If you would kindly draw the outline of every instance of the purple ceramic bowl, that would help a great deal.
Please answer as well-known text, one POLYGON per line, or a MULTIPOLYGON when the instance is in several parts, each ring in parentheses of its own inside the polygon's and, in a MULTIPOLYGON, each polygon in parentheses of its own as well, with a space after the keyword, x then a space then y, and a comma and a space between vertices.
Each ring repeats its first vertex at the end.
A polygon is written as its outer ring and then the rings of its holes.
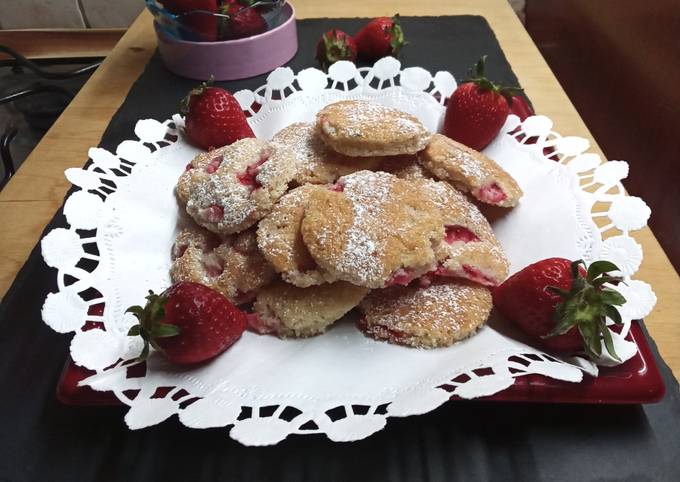
POLYGON ((183 77, 200 80, 208 80, 212 74, 215 80, 230 80, 247 78, 268 72, 284 64, 294 56, 298 48, 295 12, 291 4, 286 2, 281 11, 281 21, 280 25, 264 33, 250 37, 235 40, 211 42, 193 42, 170 37, 154 22, 160 55, 167 68, 174 73, 183 77))

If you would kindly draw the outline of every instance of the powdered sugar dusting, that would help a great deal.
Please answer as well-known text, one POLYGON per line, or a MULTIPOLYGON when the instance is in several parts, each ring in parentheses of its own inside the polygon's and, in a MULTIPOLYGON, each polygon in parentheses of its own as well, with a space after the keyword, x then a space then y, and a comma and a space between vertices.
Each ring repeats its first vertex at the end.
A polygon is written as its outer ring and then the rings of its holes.
POLYGON ((223 220, 217 223, 218 227, 225 225, 238 225, 245 221, 249 214, 256 209, 256 205, 250 198, 250 189, 239 182, 233 173, 218 170, 216 174, 206 178, 200 183, 196 185, 190 195, 187 205, 187 210, 197 222, 210 229, 212 222, 200 219, 202 210, 212 205, 221 205, 224 209, 223 220))
POLYGON ((304 188, 297 188, 285 194, 279 201, 272 212, 259 224, 258 243, 259 247, 265 254, 276 258, 281 256, 292 257, 292 248, 285 239, 288 235, 287 228, 292 227, 295 220, 293 219, 295 208, 302 207, 307 202, 308 194, 304 188))
POLYGON ((469 192, 478 199, 489 204, 510 207, 515 205, 522 195, 522 190, 513 178, 491 159, 482 154, 452 140, 440 134, 435 134, 426 149, 419 154, 419 161, 438 178, 448 180, 461 189, 469 192))
POLYGON ((425 148, 431 137, 430 133, 416 117, 405 112, 373 102, 357 100, 347 100, 328 105, 317 114, 317 121, 322 139, 335 151, 350 156, 378 156, 414 154, 425 148))
POLYGON ((256 178, 260 185, 269 190, 285 191, 285 187, 292 177, 295 171, 295 167, 291 152, 288 147, 279 145, 270 145, 260 154, 261 160, 265 160, 263 164, 259 167, 256 178))
POLYGON ((311 194, 316 190, 325 190, 326 187, 308 184, 289 191, 278 202, 270 214, 261 221, 258 228, 258 246, 263 254, 280 274, 284 280, 299 287, 306 287, 334 280, 332 276, 317 265, 303 242, 300 227, 306 205, 311 194))
MULTIPOLYGON (((344 110, 345 122, 342 126, 348 135, 356 137, 364 137, 371 133, 375 128, 376 121, 393 118, 395 124, 401 132, 411 134, 416 134, 424 132, 424 128, 416 118, 399 110, 382 105, 377 103, 365 101, 355 101, 351 109, 344 110)), ((332 135, 336 133, 327 132, 332 135)), ((329 126, 331 128, 338 126, 329 126)))
POLYGON ((247 228, 268 212, 274 201, 284 193, 294 172, 293 160, 285 149, 269 147, 264 141, 253 139, 242 139, 222 150, 223 160, 213 174, 194 178, 188 190, 187 211, 197 223, 212 231, 223 234, 236 232, 247 228), (255 170, 256 186, 242 181, 249 170, 255 170), (221 208, 221 219, 215 219, 207 214, 216 212, 216 208, 221 208))
POLYGON ((426 287, 420 286, 396 287, 372 292, 360 305, 365 317, 361 325, 365 332, 369 335, 395 343, 426 347, 445 346, 471 335, 487 319, 491 306, 491 297, 488 289, 463 282, 451 281, 438 281, 426 287))
POLYGON ((462 225, 469 229, 476 235, 484 239, 493 239, 494 237, 492 229, 487 220, 477 207, 462 193, 454 188, 448 183, 424 179, 414 181, 419 187, 426 190, 431 201, 436 205, 440 212, 445 225, 462 225))
POLYGON ((344 185, 344 193, 352 202, 354 217, 353 224, 347 233, 347 241, 344 250, 338 263, 338 269, 347 272, 356 272, 363 281, 368 282, 382 276, 383 268, 379 255, 384 249, 379 231, 388 228, 375 223, 381 216, 383 205, 389 195, 394 179, 391 175, 381 172, 362 171, 342 178, 344 185))
POLYGON ((316 129, 314 125, 309 123, 296 123, 283 129, 275 135, 272 141, 273 145, 283 144, 291 151, 296 167, 296 171, 308 171, 313 170, 317 162, 316 156, 324 150, 321 140, 315 134, 316 129))
POLYGON ((451 150, 449 153, 449 161, 454 163, 462 174, 464 178, 475 180, 475 184, 480 183, 485 179, 485 174, 480 166, 480 162, 473 156, 465 151, 461 150, 451 150))

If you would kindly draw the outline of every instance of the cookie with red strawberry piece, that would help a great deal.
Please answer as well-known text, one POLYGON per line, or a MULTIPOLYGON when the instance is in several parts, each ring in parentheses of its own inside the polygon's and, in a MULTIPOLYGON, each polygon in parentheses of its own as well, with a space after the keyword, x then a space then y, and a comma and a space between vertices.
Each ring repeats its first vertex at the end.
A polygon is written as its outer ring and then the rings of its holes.
POLYGON ((405 43, 404 34, 400 24, 399 15, 397 14, 393 17, 380 17, 373 19, 358 32, 355 38, 359 57, 363 60, 374 61, 387 56, 392 56, 397 57, 405 43))
POLYGON ((435 134, 425 149, 418 154, 419 162, 438 179, 448 181, 461 191, 468 192, 476 199, 487 204, 503 207, 511 207, 515 206, 524 193, 514 179, 494 161, 483 154, 440 134, 435 134))
POLYGON ((213 233, 197 226, 193 226, 182 229, 176 236, 171 251, 171 257, 173 261, 177 260, 183 256, 189 248, 195 248, 202 252, 210 252, 221 243, 220 238, 213 233))
POLYGON ((301 226, 303 240, 313 258, 320 267, 338 279, 371 288, 380 288, 394 284, 405 284, 436 267, 434 247, 443 239, 444 231, 442 220, 438 210, 431 200, 422 192, 413 188, 411 183, 384 172, 360 171, 341 178, 333 188, 314 192, 309 198, 301 226))
POLYGON ((170 271, 172 282, 189 281, 199 283, 216 290, 235 304, 242 304, 252 301, 260 289, 273 281, 276 276, 274 269, 262 255, 257 247, 255 230, 251 229, 225 238, 221 240, 213 234, 200 228, 187 228, 179 233, 173 246, 173 261, 170 271))
POLYGON ((250 329, 262 334, 271 333, 283 338, 297 338, 313 336, 325 332, 333 323, 341 318, 353 308, 359 304, 370 290, 344 282, 338 282, 302 288, 280 281, 269 286, 260 291, 253 306, 254 313, 247 316, 250 329))
POLYGON ((247 229, 271 211, 274 204, 285 192, 295 173, 295 163, 290 150, 281 145, 269 145, 265 142, 257 139, 244 139, 234 143, 222 152, 222 161, 214 172, 194 178, 189 187, 186 205, 187 212, 198 224, 220 235, 232 234, 247 229))
POLYGON ((323 141, 333 150, 348 156, 389 156, 407 154, 414 154, 425 148, 431 138, 431 134, 416 117, 402 111, 373 102, 361 100, 346 100, 327 105, 319 112, 316 119, 318 131, 323 141))
POLYGON ((293 180, 295 184, 301 186, 308 183, 317 184, 333 183, 340 177, 361 170, 373 170, 382 160, 374 157, 351 157, 340 154, 332 150, 322 141, 314 124, 300 122, 291 124, 278 132, 272 139, 272 144, 282 144, 291 150, 296 164, 296 172, 293 180))
POLYGON ((461 83, 448 100, 443 129, 445 135, 477 151, 484 149, 497 136, 505 122, 509 113, 513 95, 517 94, 521 89, 514 87, 501 86, 490 81, 485 75, 485 67, 486 55, 477 62, 474 75, 461 83))
POLYGON ((607 261, 595 261, 586 269, 583 260, 573 261, 562 258, 548 258, 529 265, 513 275, 493 290, 493 304, 505 318, 513 323, 532 339, 548 349, 563 352, 584 352, 593 359, 601 357, 603 344, 610 356, 617 359, 610 331, 606 324, 608 318, 615 323, 623 322, 616 306, 622 306, 626 300, 613 286, 623 279, 609 273, 619 271, 617 266, 607 261))
POLYGON ((140 323, 130 328, 128 335, 142 337, 145 345, 139 358, 146 359, 150 344, 171 362, 184 365, 204 362, 222 353, 239 339, 246 327, 246 316, 223 296, 214 290, 200 284, 188 282, 179 282, 158 295, 150 291, 145 307, 133 306, 126 311, 133 314, 140 323))
POLYGON ((445 347, 473 335, 488 319, 492 306, 492 299, 488 288, 461 280, 438 280, 426 287, 416 283, 408 286, 395 286, 380 290, 374 290, 360 303, 360 311, 364 314, 356 325, 364 334, 375 339, 401 345, 422 348, 445 347))
POLYGON ((240 139, 256 137, 253 132, 238 101, 230 92, 218 87, 213 87, 209 81, 190 91, 188 95, 182 100, 180 111, 185 117, 185 135, 191 143, 205 150, 209 150, 232 144, 240 139))
POLYGON ((336 29, 331 29, 323 34, 317 45, 316 52, 316 59, 324 69, 336 62, 343 60, 353 62, 357 59, 357 47, 353 38, 342 30, 336 29))
POLYGON ((185 206, 192 188, 202 178, 206 178, 210 175, 215 173, 224 160, 224 154, 231 152, 229 146, 226 146, 199 154, 185 167, 185 171, 180 175, 175 190, 176 195, 181 204, 185 206))
POLYGON ((463 194, 447 183, 424 179, 416 179, 411 182, 427 194, 430 200, 434 202, 439 210, 443 220, 446 234, 436 249, 438 265, 432 275, 467 279, 476 283, 487 286, 497 286, 507 277, 509 265, 501 246, 497 240, 488 221, 475 205, 463 194))
POLYGON ((303 241, 301 231, 301 224, 309 198, 314 192, 327 190, 325 186, 307 184, 290 191, 282 197, 267 216, 260 221, 257 230, 257 240, 260 251, 282 277, 284 281, 303 288, 314 285, 335 281, 332 275, 319 267, 312 257, 303 241))

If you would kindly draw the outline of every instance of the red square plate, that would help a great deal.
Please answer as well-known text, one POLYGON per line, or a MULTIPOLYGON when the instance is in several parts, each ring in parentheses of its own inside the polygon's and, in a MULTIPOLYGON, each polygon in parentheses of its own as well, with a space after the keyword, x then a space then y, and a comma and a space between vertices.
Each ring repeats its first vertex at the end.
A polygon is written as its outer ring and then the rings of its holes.
MULTIPOLYGON (((630 337, 638 345, 638 354, 624 364, 614 367, 601 369, 599 377, 595 378, 586 375, 582 383, 572 383, 556 380, 540 375, 529 375, 516 378, 515 384, 503 391, 480 400, 552 403, 613 404, 631 404, 652 403, 660 401, 665 393, 665 386, 646 338, 638 322, 632 321, 630 337)), ((62 373, 57 389, 57 396, 60 401, 69 405, 116 405, 121 404, 112 392, 97 392, 88 387, 77 386, 79 382, 95 372, 76 366, 69 358, 62 373)))

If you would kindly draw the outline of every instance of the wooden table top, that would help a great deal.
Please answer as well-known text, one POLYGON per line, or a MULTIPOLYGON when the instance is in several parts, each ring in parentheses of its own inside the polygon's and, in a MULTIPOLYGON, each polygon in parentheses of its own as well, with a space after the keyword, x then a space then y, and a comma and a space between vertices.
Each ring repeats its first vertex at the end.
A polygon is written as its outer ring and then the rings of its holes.
MULTIPOLYGON (((137 20, 20 168, 15 176, 0 194, 0 225, 3 233, 0 239, 0 295, 4 294, 37 242, 44 228, 61 204, 69 185, 62 172, 68 167, 82 167, 87 157, 87 148, 97 145, 106 126, 154 51, 156 44, 150 16, 146 11, 137 20)), ((492 27, 509 61, 537 111, 550 117, 554 122, 556 132, 584 137, 591 141, 592 151, 602 154, 585 125, 506 0, 423 0, 416 2, 401 0, 345 0, 341 2, 320 2, 313 0, 294 0, 298 18, 331 17, 346 17, 350 12, 359 17, 371 17, 394 14, 431 16, 472 14, 484 16, 492 27)), ((676 375, 680 374, 680 324, 676 321, 680 313, 680 279, 649 229, 643 229, 633 235, 644 248, 645 257, 637 277, 651 284, 659 299, 655 309, 645 321, 664 358, 676 375)))

